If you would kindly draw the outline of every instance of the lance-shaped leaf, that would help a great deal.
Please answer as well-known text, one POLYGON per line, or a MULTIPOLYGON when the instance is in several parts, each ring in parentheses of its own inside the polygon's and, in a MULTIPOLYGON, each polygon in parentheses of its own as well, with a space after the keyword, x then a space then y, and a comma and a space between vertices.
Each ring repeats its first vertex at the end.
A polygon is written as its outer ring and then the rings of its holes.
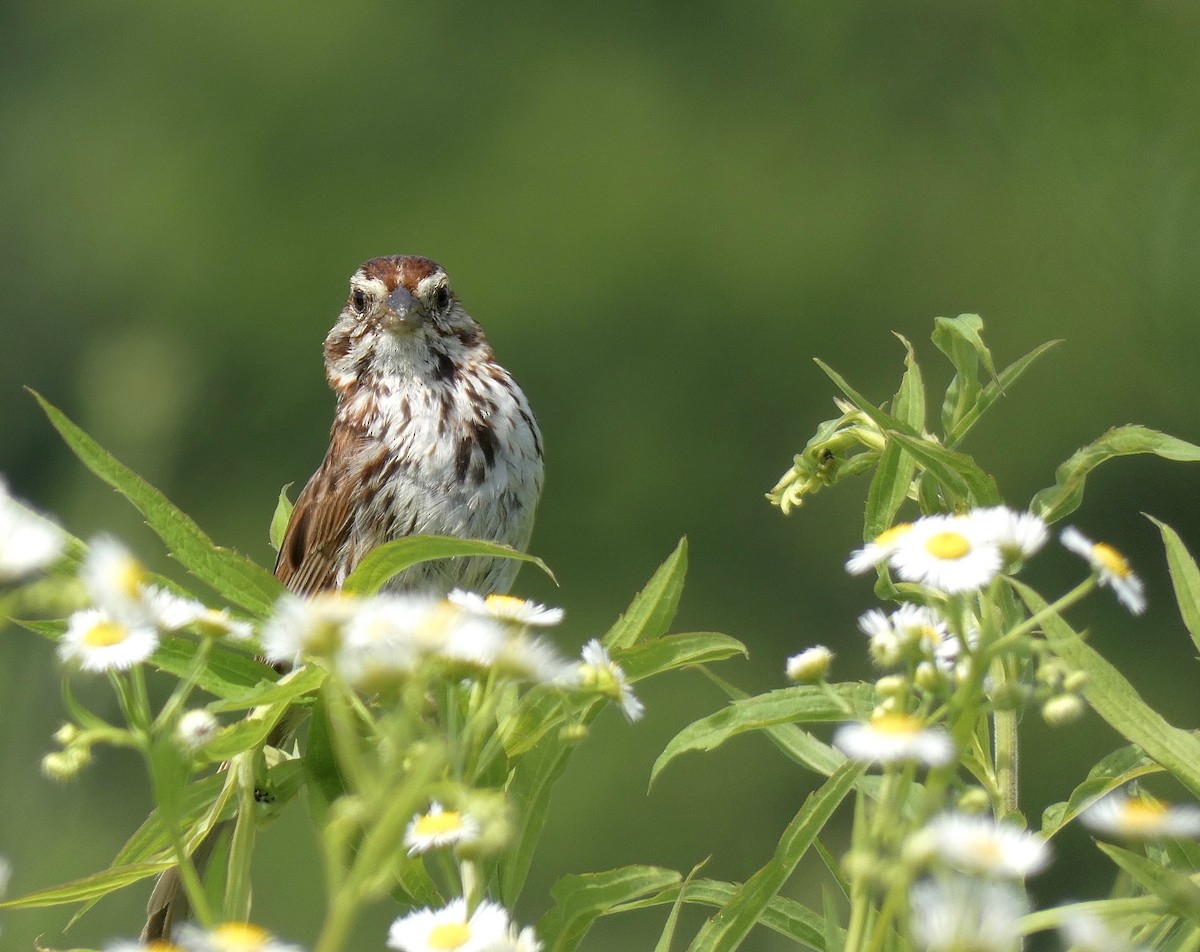
POLYGON ((711 632, 692 632, 665 636, 635 645, 619 655, 617 659, 630 681, 635 682, 668 671, 692 665, 718 661, 737 655, 747 656, 747 649, 741 642, 727 635, 711 632))
POLYGON ((683 589, 687 568, 687 541, 685 536, 679 543, 673 552, 656 571, 642 591, 637 594, 624 614, 620 616, 602 639, 605 646, 611 649, 628 648, 635 644, 660 637, 667 632, 676 612, 683 589))
POLYGON ((981 469, 971 457, 943 446, 925 438, 912 438, 900 433, 891 434, 950 494, 949 502, 973 506, 990 506, 1000 504, 1000 495, 994 478, 981 469))
POLYGON ((0 902, 0 908, 9 909, 42 907, 94 900, 136 882, 159 874, 174 865, 172 861, 152 863, 145 863, 111 867, 94 874, 59 885, 0 902))
POLYGON ((237 551, 216 545, 191 518, 176 507, 160 492, 110 454, 54 406, 34 391, 36 398, 52 424, 86 467, 128 499, 162 540, 170 553, 193 575, 229 602, 258 615, 265 615, 284 588, 273 575, 237 551))
POLYGON ((1087 778, 1072 791, 1067 801, 1052 804, 1043 811, 1041 832, 1045 838, 1049 839, 1091 805, 1111 792, 1144 775, 1161 772, 1162 768, 1149 759, 1138 747, 1125 746, 1101 759, 1089 772, 1087 778))
POLYGON ((689 948, 689 952, 733 952, 758 922, 763 912, 778 893, 838 806, 850 791, 865 768, 863 764, 847 763, 836 772, 816 791, 810 795, 782 835, 772 859, 739 887, 732 898, 712 917, 708 919, 689 948))
POLYGON ((1200 650, 1200 570, 1181 538, 1171 527, 1151 516, 1147 516, 1160 530, 1167 556, 1169 570, 1178 606, 1185 625, 1196 647, 1200 650))
POLYGON ((281 488, 276 507, 269 528, 269 538, 271 546, 276 552, 280 551, 293 508, 293 504, 286 494, 292 484, 288 483, 281 488))
POLYGON ((559 880, 551 891, 556 904, 538 922, 537 933, 545 944, 546 952, 570 952, 576 948, 596 919, 618 905, 650 893, 656 893, 681 880, 680 873, 671 870, 648 866, 630 866, 600 873, 567 876, 559 880))
POLYGON ((1190 877, 1148 857, 1110 844, 1098 843, 1099 848, 1125 872, 1148 892, 1158 897, 1175 913, 1190 920, 1195 925, 1200 925, 1200 887, 1190 877))
POLYGON ((1045 612, 1046 603, 1036 591, 1014 579, 1010 581, 1033 614, 1039 615, 1050 649, 1073 669, 1084 672, 1088 677, 1085 697, 1096 712, 1126 739, 1142 748, 1150 757, 1173 775, 1196 796, 1200 796, 1200 739, 1193 733, 1172 726, 1144 701, 1126 678, 1120 672, 1089 645, 1058 615, 1045 612))
POLYGON ((1093 442, 1081 448, 1056 469, 1055 484, 1036 493, 1030 504, 1030 510, 1052 524, 1075 510, 1082 503, 1087 476, 1099 465, 1115 457, 1144 454, 1151 454, 1174 461, 1189 462, 1200 461, 1200 446, 1139 425, 1113 427, 1093 442))
POLYGON ((980 335, 983 325, 982 319, 976 314, 964 314, 954 318, 936 317, 932 341, 948 357, 955 369, 955 374, 947 389, 942 408, 943 433, 948 433, 954 430, 961 420, 977 403, 982 389, 979 379, 981 366, 986 376, 994 378, 995 374, 990 353, 980 335))
POLYGON ((379 546, 367 554, 342 585, 345 592, 361 595, 374 595, 393 577, 413 565, 442 558, 470 557, 508 558, 535 564, 554 581, 554 575, 541 559, 500 543, 482 540, 470 540, 444 536, 422 535, 397 539, 379 546))
POLYGON ((999 375, 984 386, 972 407, 961 415, 953 426, 944 432, 944 441, 947 446, 954 447, 958 445, 987 409, 1006 392, 1025 372, 1036 360, 1053 347, 1059 344, 1061 340, 1053 340, 1044 343, 1006 367, 999 375))

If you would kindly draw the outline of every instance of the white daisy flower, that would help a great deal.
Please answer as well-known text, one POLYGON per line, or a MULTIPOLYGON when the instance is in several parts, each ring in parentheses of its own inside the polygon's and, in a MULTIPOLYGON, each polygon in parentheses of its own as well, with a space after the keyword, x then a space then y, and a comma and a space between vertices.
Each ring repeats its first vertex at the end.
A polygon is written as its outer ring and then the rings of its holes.
POLYGON ((887 668, 896 666, 904 660, 904 646, 886 614, 881 609, 870 609, 859 618, 858 627, 869 639, 869 651, 873 660, 879 667, 887 668))
POLYGON ((911 915, 909 923, 918 948, 931 952, 1016 952, 1021 948, 1020 918, 1029 912, 1028 902, 1014 886, 1006 882, 955 877, 945 880, 924 880, 914 885, 910 892, 911 915))
POLYGON ((466 613, 448 616, 447 641, 437 654, 445 660, 482 671, 491 668, 498 660, 508 640, 508 633, 500 623, 484 616, 466 613))
POLYGON ((500 646, 492 662, 492 667, 500 674, 510 678, 544 684, 565 682, 574 677, 577 671, 576 665, 563 659, 552 645, 543 640, 521 635, 509 636, 500 646))
POLYGON ((918 519, 898 542, 889 562, 900 578, 950 594, 979 590, 992 581, 1002 568, 1002 559, 999 547, 988 539, 981 527, 968 516, 933 515, 918 519))
POLYGON ((1041 871, 1050 862, 1050 849, 1045 839, 1007 823, 998 822, 989 817, 955 813, 947 813, 935 817, 926 828, 936 854, 948 865, 963 872, 1021 879, 1041 871))
POLYGON ((491 594, 483 596, 455 588, 447 597, 449 601, 465 611, 489 618, 519 625, 538 626, 552 626, 561 622, 564 615, 562 608, 550 608, 535 602, 504 594, 491 594))
POLYGON ((352 596, 335 593, 321 593, 309 599, 289 594, 279 598, 272 615, 263 626, 261 637, 264 655, 270 663, 300 664, 304 656, 331 656, 341 645, 345 628, 355 616, 361 605, 360 600, 352 596))
POLYGON ((192 709, 182 715, 176 727, 176 738, 181 747, 188 751, 196 751, 200 749, 215 737, 220 728, 217 718, 211 713, 204 709, 192 709))
POLYGON ((518 933, 516 925, 510 925, 507 935, 504 939, 488 949, 488 952, 542 952, 543 946, 536 936, 535 930, 531 927, 522 928, 518 933))
POLYGON ((834 657, 833 651, 822 645, 816 645, 788 658, 786 662, 785 670, 788 679, 796 683, 803 683, 810 684, 819 682, 824 678, 834 657))
POLYGON ((158 631, 144 624, 132 624, 117 620, 102 609, 86 609, 74 613, 68 621, 68 627, 58 646, 58 654, 63 661, 77 663, 84 671, 124 670, 149 658, 159 645, 158 631))
POLYGON ((639 720, 644 715, 644 705, 635 695, 621 667, 612 661, 607 651, 598 639, 592 639, 582 648, 582 664, 579 669, 579 685, 585 689, 590 689, 617 701, 626 717, 631 722, 639 720))
POLYGON ((6 484, 0 479, 0 582, 15 582, 51 565, 61 555, 67 538, 53 523, 29 510, 9 495, 6 484))
POLYGON ((445 639, 445 625, 437 620, 444 615, 440 600, 424 597, 401 595, 378 595, 364 602, 345 625, 336 656, 338 669, 348 681, 361 687, 394 681, 397 676, 409 673, 432 648, 441 646, 445 639), (436 638, 431 637, 435 631, 443 632, 436 638))
POLYGON ((456 811, 445 811, 439 802, 432 802, 428 812, 414 817, 407 826, 404 837, 404 842, 410 856, 420 854, 439 847, 472 842, 480 836, 480 825, 472 816, 456 811))
POLYGON ((969 517, 980 526, 984 535, 1000 548, 1006 566, 1010 566, 1027 560, 1041 549, 1049 537, 1048 527, 1043 519, 1029 512, 1020 512, 1001 506, 973 510, 969 517))
POLYGON ((1064 910, 1064 917, 1059 929, 1065 945, 1076 952, 1141 952, 1146 946, 1134 945, 1128 933, 1120 934, 1114 931, 1100 918, 1090 913, 1074 910, 1064 910))
POLYGON ((234 618, 227 609, 213 609, 196 600, 185 597, 157 586, 150 585, 142 587, 141 600, 147 614, 162 631, 174 631, 194 626, 203 634, 218 638, 227 637, 233 640, 247 640, 253 636, 253 628, 249 622, 234 618))
POLYGON ((959 639, 950 632, 946 622, 939 613, 928 607, 905 602, 889 618, 880 609, 871 609, 859 618, 858 626, 870 639, 869 649, 873 659, 880 667, 892 667, 902 662, 907 655, 933 659, 942 670, 949 672, 958 658, 960 647, 959 639))
POLYGON ((848 757, 861 762, 886 763, 911 760, 935 767, 950 763, 955 758, 955 746, 949 735, 940 727, 925 727, 919 719, 910 715, 898 713, 881 713, 864 722, 852 722, 841 725, 834 733, 833 744, 848 757))
POLYGON ((507 939, 510 924, 508 912, 500 905, 484 900, 468 915, 465 899, 457 899, 440 909, 423 908, 397 918, 388 931, 387 946, 400 952, 487 952, 495 945, 507 939))
POLYGON ((178 928, 176 937, 178 945, 187 952, 303 952, 300 946, 278 940, 266 930, 254 924, 243 922, 227 922, 208 931, 188 922, 178 928))
POLYGON ((1111 587, 1118 599, 1133 614, 1141 614, 1146 606, 1143 582, 1132 570, 1126 558, 1112 546, 1102 542, 1093 542, 1074 527, 1067 527, 1061 532, 1060 539, 1065 548, 1087 560, 1098 577, 1099 584, 1111 587))
POLYGON ((79 575, 91 600, 98 606, 114 616, 132 621, 143 621, 147 619, 147 608, 143 597, 149 578, 146 568, 123 544, 110 536, 98 536, 89 543, 88 551, 81 566, 79 575))
POLYGON ((853 552, 844 566, 850 574, 861 574, 889 560, 904 537, 912 528, 912 523, 904 522, 893 526, 879 534, 870 542, 853 552))
POLYGON ((1200 807, 1193 805, 1171 805, 1143 793, 1136 797, 1131 797, 1122 790, 1105 796, 1085 809, 1080 816, 1081 821, 1094 832, 1129 839, 1200 838, 1200 807))

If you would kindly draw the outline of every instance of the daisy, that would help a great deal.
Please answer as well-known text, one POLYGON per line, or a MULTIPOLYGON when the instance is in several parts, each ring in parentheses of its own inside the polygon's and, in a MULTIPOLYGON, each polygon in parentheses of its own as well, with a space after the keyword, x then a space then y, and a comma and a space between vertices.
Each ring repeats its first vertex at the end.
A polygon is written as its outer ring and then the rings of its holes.
POLYGON ((918 583, 948 594, 975 591, 987 585, 1002 569, 1002 559, 999 547, 989 539, 981 526, 968 516, 933 515, 925 517, 914 523, 898 542, 889 562, 900 578, 906 581, 918 583))
POLYGON ((871 609, 860 617, 858 626, 870 639, 870 653, 880 667, 891 667, 903 661, 906 654, 912 652, 923 658, 932 658, 944 672, 952 669, 960 650, 959 639, 951 633, 945 619, 932 608, 905 602, 889 617, 878 609, 871 609))
POLYGON ((848 757, 861 762, 886 763, 913 760, 935 767, 949 764, 955 757, 955 746, 948 734, 941 727, 924 727, 919 719, 910 715, 895 713, 876 714, 867 722, 851 722, 842 725, 834 732, 833 744, 848 757))
POLYGON ((1171 805, 1143 793, 1135 798, 1119 790, 1106 796, 1084 809, 1080 817, 1083 823, 1095 832, 1130 839, 1185 838, 1200 838, 1200 807, 1192 805, 1171 805))
POLYGON ((1141 614, 1146 606, 1143 582, 1132 570, 1126 558, 1112 546, 1102 542, 1094 542, 1073 527, 1067 527, 1061 532, 1060 539, 1065 548, 1087 560, 1098 577, 1099 584, 1111 587, 1118 599, 1133 614, 1141 614))
POLYGON ((1086 912, 1064 910, 1064 917, 1059 929, 1066 946, 1079 952, 1139 952, 1146 947, 1133 944, 1127 934, 1119 934, 1110 929, 1101 918, 1086 912))
POLYGON ((147 943, 131 940, 112 942, 104 947, 104 952, 187 952, 183 947, 164 940, 153 940, 147 943))
POLYGON ((856 575, 861 574, 889 560, 904 537, 912 528, 912 523, 905 522, 893 526, 879 534, 874 539, 852 553, 845 566, 848 572, 856 575))
POLYGON ((829 668, 834 656, 833 652, 823 645, 816 645, 787 659, 785 669, 788 679, 796 683, 817 683, 824 678, 829 668))
POLYGON ((982 531, 1000 550, 1007 567, 1024 561, 1036 554, 1044 545, 1050 535, 1045 521, 1032 513, 1016 511, 1003 506, 972 510, 970 518, 980 525, 982 531))
POLYGON ((344 626, 336 657, 337 668, 351 683, 361 687, 393 682, 397 676, 410 673, 420 661, 429 646, 423 633, 432 613, 440 613, 439 600, 411 596, 379 595, 364 602, 344 626))
POLYGON ((1041 871, 1049 863, 1050 849, 1044 839, 1010 824, 1001 823, 987 817, 953 813, 947 813, 934 818, 926 828, 935 853, 948 865, 960 871, 1020 879, 1041 871))
POLYGON ((644 705, 635 695, 621 667, 612 661, 607 651, 597 639, 592 639, 582 649, 582 663, 579 669, 580 686, 592 689, 618 702, 627 719, 632 722, 640 719, 644 713, 644 705))
POLYGON ((1029 911, 1028 902, 1013 885, 1003 882, 956 877, 946 880, 924 880, 914 885, 910 892, 911 915, 910 920, 911 931, 918 947, 931 952, 1015 952, 1021 948, 1020 918, 1029 911))
POLYGON ((63 661, 77 663, 84 671, 124 670, 149 658, 158 646, 159 641, 157 631, 144 624, 130 624, 117 620, 102 609, 85 609, 74 613, 68 621, 68 627, 58 646, 58 653, 63 661))
POLYGON ((215 716, 205 709, 193 709, 183 714, 176 727, 176 739, 182 748, 189 751, 196 751, 204 746, 215 737, 219 730, 220 726, 215 716))
POLYGON ((299 946, 278 940, 266 930, 254 924, 243 922, 227 922, 207 931, 188 922, 178 929, 177 937, 178 943, 186 952, 303 952, 299 946))
POLYGON ((507 911, 497 904, 484 900, 468 915, 465 899, 457 899, 440 909, 423 908, 397 918, 388 931, 387 946, 400 952, 484 952, 507 939, 510 924, 507 911))
POLYGON ((432 802, 427 813, 415 816, 409 823, 404 836, 404 842, 410 856, 420 854, 439 847, 474 841, 480 836, 480 825, 472 816, 455 811, 446 811, 438 802, 432 802))
POLYGON ((859 618, 858 627, 869 639, 869 651, 874 662, 879 666, 885 668, 894 667, 904 660, 903 646, 888 616, 881 609, 870 609, 859 618))
POLYGON ((508 595, 494 594, 483 596, 455 588, 447 597, 449 601, 465 611, 490 618, 519 625, 538 626, 552 626, 558 624, 564 616, 562 608, 550 608, 535 602, 508 595))
POLYGON ((504 939, 489 948, 487 952, 542 952, 543 946, 536 936, 535 930, 531 927, 522 928, 518 933, 516 925, 510 925, 507 935, 504 939))
POLYGON ((148 572, 139 560, 120 542, 109 536, 99 536, 89 543, 88 551, 81 566, 79 575, 91 600, 112 615, 134 621, 144 621, 147 617, 147 608, 142 598, 149 578, 148 572))
POLYGON ((148 615, 162 631, 174 631, 193 626, 203 634, 215 637, 228 637, 234 640, 247 640, 254 634, 250 622, 234 618, 227 609, 213 609, 194 599, 190 599, 160 587, 149 585, 143 587, 141 594, 142 603, 148 615))
POLYGON ((61 554, 65 544, 65 535, 50 522, 27 509, 9 495, 6 484, 0 479, 0 583, 17 581, 52 564, 61 554))
POLYGON ((269 662, 298 665, 304 656, 327 656, 333 654, 342 643, 344 629, 354 617, 360 606, 360 601, 356 597, 334 593, 323 593, 310 598, 303 598, 293 595, 284 595, 276 604, 272 615, 263 626, 262 635, 263 653, 269 662))

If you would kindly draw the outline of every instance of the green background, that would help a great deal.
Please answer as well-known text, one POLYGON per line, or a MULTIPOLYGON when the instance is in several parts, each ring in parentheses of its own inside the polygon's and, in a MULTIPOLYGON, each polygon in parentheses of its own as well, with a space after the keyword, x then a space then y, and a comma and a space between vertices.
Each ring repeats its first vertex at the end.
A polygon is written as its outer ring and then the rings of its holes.
MULTIPOLYGON (((78 535, 113 530, 161 569, 161 547, 122 501, 81 470, 21 388, 36 387, 198 520, 216 539, 271 562, 265 531, 279 486, 304 480, 323 454, 332 401, 322 376, 320 346, 357 264, 380 253, 419 253, 438 259, 533 403, 545 434, 548 480, 532 548, 556 569, 561 590, 526 570, 517 591, 568 609, 559 637, 569 651, 604 629, 684 533, 690 538, 691 571, 677 630, 725 630, 750 646, 750 661, 723 664, 723 675, 755 693, 781 685, 784 657, 816 641, 835 647, 839 678, 872 675, 854 619, 872 603, 870 583, 839 568, 858 540, 864 482, 836 487, 785 520, 761 498, 831 408, 832 387, 808 358, 819 355, 878 401, 895 390, 903 351, 890 330, 914 339, 935 382, 947 377, 927 338, 935 315, 980 312, 1000 364, 1051 338, 1065 338, 968 441, 1017 507, 1052 479, 1055 464, 1113 423, 1140 422, 1197 441, 1200 274, 1200 12, 1190 3, 779 2, 435 3, 25 3, 0 5, 0 466, 17 493, 55 513, 78 535)), ((519 918, 535 922, 558 875, 638 862, 686 868, 711 855, 706 875, 741 880, 760 865, 813 781, 755 737, 677 763, 647 795, 648 767, 669 736, 723 701, 699 675, 684 673, 645 687, 646 721, 631 727, 608 711, 562 781, 519 918)), ((14 861, 14 894, 102 867, 149 808, 137 762, 107 750, 77 782, 56 786, 37 773, 62 710, 51 648, 12 628, 0 640, 0 850, 14 861)), ((1194 468, 1132 459, 1096 473, 1076 523, 1129 551, 1146 579, 1152 609, 1133 621, 1105 593, 1071 616, 1176 724, 1196 723, 1195 654, 1175 611, 1150 511, 1200 547, 1194 468)), ((285 937, 310 944, 321 912, 315 859, 299 803, 262 837, 257 914, 285 937)), ((1052 733, 1032 714, 1026 725, 1025 805, 1032 817, 1066 793, 1117 739, 1096 717, 1052 733)), ((65 937, 63 910, 3 914, 4 947, 95 945, 136 930, 145 888, 104 903, 65 937)), ((1068 830, 1059 864, 1032 884, 1039 901, 1101 895, 1109 878, 1087 836, 1068 830)), ((600 924, 584 948, 651 948, 663 911, 600 924)), ((1080 577, 1076 560, 1048 550, 1026 578, 1051 593, 1080 577)), ((361 948, 380 948, 390 909, 363 924, 361 948)), ((771 935, 754 935, 746 948, 775 949, 771 935)))

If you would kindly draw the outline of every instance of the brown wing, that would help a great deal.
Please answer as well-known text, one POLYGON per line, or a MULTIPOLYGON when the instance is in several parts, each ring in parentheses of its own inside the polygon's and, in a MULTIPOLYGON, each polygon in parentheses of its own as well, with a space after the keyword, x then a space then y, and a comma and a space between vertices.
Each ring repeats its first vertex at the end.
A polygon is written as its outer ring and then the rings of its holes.
POLYGON ((290 590, 302 596, 334 588, 339 561, 344 558, 352 521, 357 480, 348 477, 348 464, 356 456, 355 437, 342 430, 333 432, 329 449, 323 462, 307 483, 297 499, 280 548, 274 574, 290 590))

